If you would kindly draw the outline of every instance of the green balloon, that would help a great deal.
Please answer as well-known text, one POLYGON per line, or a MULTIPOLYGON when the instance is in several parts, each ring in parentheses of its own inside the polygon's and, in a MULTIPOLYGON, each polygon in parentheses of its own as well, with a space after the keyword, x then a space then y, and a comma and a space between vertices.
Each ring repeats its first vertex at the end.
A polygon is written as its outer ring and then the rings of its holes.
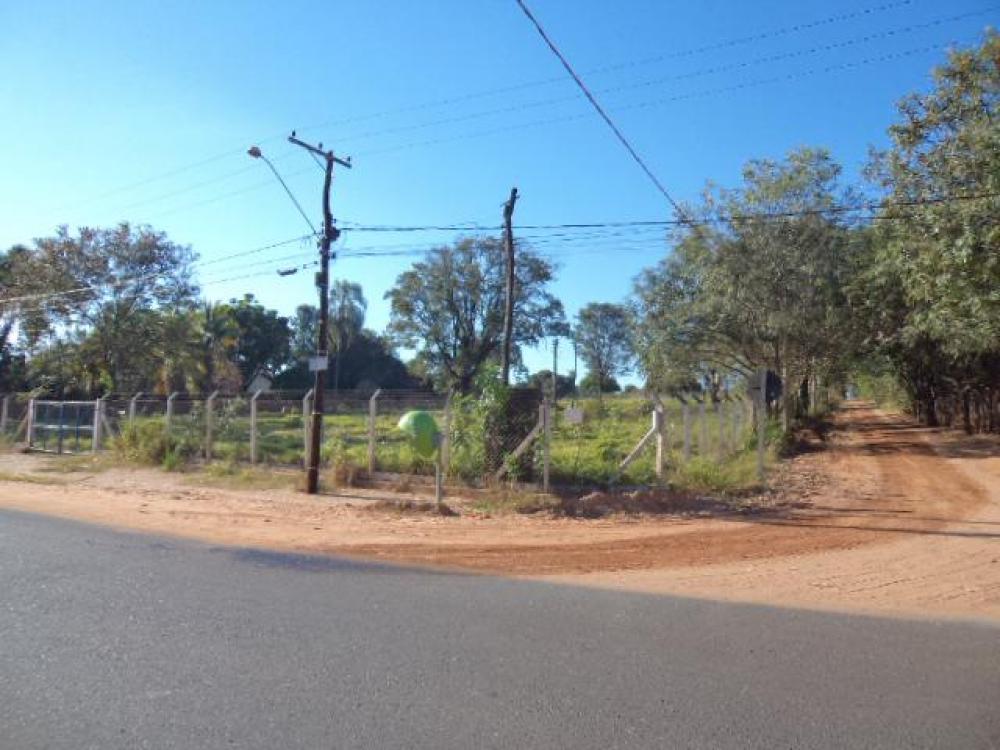
POLYGON ((431 457, 437 448, 439 432, 437 425, 432 415, 425 411, 409 411, 401 417, 397 427, 408 436, 416 452, 423 457, 431 457))

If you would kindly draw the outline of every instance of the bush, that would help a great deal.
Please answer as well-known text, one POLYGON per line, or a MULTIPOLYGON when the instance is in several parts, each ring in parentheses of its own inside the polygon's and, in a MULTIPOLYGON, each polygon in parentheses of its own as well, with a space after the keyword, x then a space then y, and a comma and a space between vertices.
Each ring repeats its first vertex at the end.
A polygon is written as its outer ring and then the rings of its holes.
POLYGON ((116 455, 126 462, 152 466, 162 465, 169 468, 175 468, 197 455, 201 450, 200 442, 189 434, 167 434, 163 420, 159 419, 140 419, 128 424, 123 430, 120 436, 114 439, 113 444, 116 455))

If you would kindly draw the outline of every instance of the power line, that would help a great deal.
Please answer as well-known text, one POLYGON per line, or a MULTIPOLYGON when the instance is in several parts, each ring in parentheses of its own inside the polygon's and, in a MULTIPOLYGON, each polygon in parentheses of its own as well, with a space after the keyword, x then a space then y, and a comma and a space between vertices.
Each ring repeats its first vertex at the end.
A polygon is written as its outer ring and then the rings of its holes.
MULTIPOLYGON (((914 0, 900 0, 896 2, 884 3, 845 13, 836 14, 812 21, 794 24, 775 29, 720 41, 656 56, 589 69, 584 73, 596 75, 717 51, 803 32, 808 30, 872 16, 912 5, 914 0)), ((303 131, 380 119, 392 115, 443 107, 468 101, 561 82, 562 77, 550 77, 402 106, 356 116, 311 124, 299 129, 303 131)), ((83 200, 64 205, 58 209, 87 204, 122 193, 217 162, 228 157, 243 156, 243 150, 226 150, 193 162, 119 186, 83 200)), ((277 133, 257 141, 262 144, 284 139, 284 133, 277 133)))
MULTIPOLYGON (((825 208, 794 211, 731 215, 702 220, 705 224, 732 221, 745 221, 757 219, 788 218, 811 215, 891 208, 987 199, 1000 197, 1000 192, 962 195, 948 195, 902 201, 890 201, 859 203, 855 205, 842 205, 825 208)), ((521 231, 539 230, 586 229, 617 227, 664 227, 689 224, 690 220, 637 220, 548 224, 531 224, 517 225, 513 228, 521 231)), ((343 232, 370 232, 374 233, 391 232, 454 231, 500 231, 500 225, 491 226, 460 224, 438 224, 434 225, 359 225, 343 227, 343 232)))
POLYGON ((555 55, 602 118, 631 156, 645 173, 679 216, 687 218, 686 212, 673 198, 659 179, 653 172, 589 90, 586 85, 548 35, 523 0, 514 0, 518 5, 533 25, 551 51, 555 55))

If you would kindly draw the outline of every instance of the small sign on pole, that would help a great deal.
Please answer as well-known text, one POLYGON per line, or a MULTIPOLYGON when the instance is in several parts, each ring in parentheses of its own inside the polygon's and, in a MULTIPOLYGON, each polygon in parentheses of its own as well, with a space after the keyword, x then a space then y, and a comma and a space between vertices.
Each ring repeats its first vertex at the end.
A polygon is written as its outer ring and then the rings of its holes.
POLYGON ((328 370, 328 358, 324 355, 322 356, 314 356, 309 358, 309 369, 311 372, 324 371, 328 370))
POLYGON ((564 421, 568 424, 578 425, 584 423, 584 414, 583 410, 575 407, 571 407, 564 412, 564 421))

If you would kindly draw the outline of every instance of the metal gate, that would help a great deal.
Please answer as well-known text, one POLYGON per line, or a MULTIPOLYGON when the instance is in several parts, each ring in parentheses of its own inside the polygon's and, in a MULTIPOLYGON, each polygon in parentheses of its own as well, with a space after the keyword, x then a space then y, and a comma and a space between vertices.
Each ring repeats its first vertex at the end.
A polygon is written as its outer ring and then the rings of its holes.
POLYGON ((55 401, 33 400, 30 407, 27 435, 28 449, 59 454, 66 453, 95 452, 100 448, 101 416, 100 401, 55 401))

